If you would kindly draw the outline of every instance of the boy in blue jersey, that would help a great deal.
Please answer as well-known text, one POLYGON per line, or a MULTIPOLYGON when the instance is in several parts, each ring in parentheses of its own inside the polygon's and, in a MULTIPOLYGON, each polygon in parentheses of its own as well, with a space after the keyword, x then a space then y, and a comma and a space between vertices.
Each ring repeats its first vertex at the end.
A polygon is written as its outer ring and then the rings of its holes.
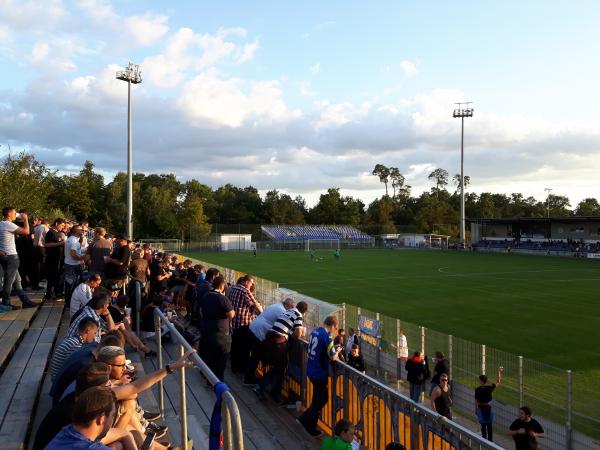
POLYGON ((317 429, 317 425, 321 410, 328 403, 328 387, 329 361, 336 361, 342 348, 341 346, 335 347, 331 335, 337 331, 338 322, 336 317, 332 316, 327 316, 322 327, 317 328, 310 334, 308 353, 307 374, 313 386, 313 391, 312 400, 310 406, 298 420, 310 435, 317 437, 323 433, 317 429))

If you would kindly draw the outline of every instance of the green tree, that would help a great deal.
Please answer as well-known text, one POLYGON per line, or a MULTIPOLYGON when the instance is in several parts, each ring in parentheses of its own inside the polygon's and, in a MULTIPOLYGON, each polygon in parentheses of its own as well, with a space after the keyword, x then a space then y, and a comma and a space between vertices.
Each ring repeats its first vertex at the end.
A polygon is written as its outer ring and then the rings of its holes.
POLYGON ((267 222, 271 224, 299 224, 304 223, 305 219, 303 210, 288 194, 281 194, 276 190, 272 190, 267 193, 263 205, 264 215, 267 222))
POLYGON ((547 199, 549 206, 551 216, 568 216, 572 215, 572 211, 570 209, 570 202, 567 196, 563 196, 550 194, 547 199))
POLYGON ((396 204, 392 199, 387 196, 384 196, 380 199, 374 200, 369 206, 366 212, 365 216, 363 229, 368 233, 373 235, 384 234, 389 234, 396 233, 396 228, 392 217, 395 211, 396 204))
POLYGON ((44 214, 53 208, 48 205, 47 201, 55 176, 55 172, 49 169, 33 156, 24 151, 14 156, 10 154, 0 163, 0 197, 4 206, 14 206, 17 210, 25 209, 32 214, 44 214))
POLYGON ((204 212, 203 200, 198 188, 199 183, 195 180, 190 180, 183 187, 183 191, 180 196, 184 198, 178 203, 177 216, 177 220, 182 238, 182 240, 186 240, 186 232, 190 241, 194 240, 201 241, 207 240, 211 230, 211 226, 207 221, 207 217, 204 212))
POLYGON ((385 187, 386 197, 388 194, 388 184, 390 176, 390 169, 384 165, 382 164, 376 164, 372 172, 372 175, 375 175, 379 177, 380 182, 384 183, 385 187))
POLYGON ((432 191, 436 193, 436 197, 440 198, 439 197, 439 192, 443 189, 445 189, 445 186, 448 185, 448 181, 449 175, 447 171, 441 168, 437 168, 428 175, 428 179, 436 184, 432 191))
MULTIPOLYGON (((452 179, 454 184, 456 185, 456 191, 460 193, 461 188, 460 181, 460 174, 455 174, 452 179)), ((462 178, 464 178, 464 187, 465 191, 466 191, 470 184, 470 176, 466 175, 462 178)))
POLYGON ((587 198, 581 201, 580 201, 575 210, 575 215, 580 216, 600 216, 600 205, 597 199, 593 198, 587 198))
POLYGON ((389 168, 390 176, 389 176, 393 190, 393 198, 396 198, 396 196, 402 197, 406 197, 410 196, 410 192, 411 186, 405 184, 405 177, 400 173, 399 169, 395 167, 389 168))
POLYGON ((345 224, 354 226, 358 226, 361 222, 364 211, 364 205, 361 201, 348 196, 342 197, 339 188, 329 188, 327 193, 321 195, 318 203, 310 210, 309 215, 310 223, 317 224, 345 224))

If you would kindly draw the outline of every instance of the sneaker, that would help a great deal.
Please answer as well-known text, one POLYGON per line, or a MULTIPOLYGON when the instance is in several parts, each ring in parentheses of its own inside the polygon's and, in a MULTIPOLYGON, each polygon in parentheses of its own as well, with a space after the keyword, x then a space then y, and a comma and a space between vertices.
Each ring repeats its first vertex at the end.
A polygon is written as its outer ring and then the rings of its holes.
POLYGON ((161 416, 160 412, 145 411, 143 415, 144 419, 150 422, 156 421, 157 420, 161 418, 161 416))
POLYGON ((38 306, 38 303, 37 303, 30 301, 24 301, 23 304, 23 308, 33 308, 38 306))
POLYGON ((146 431, 151 431, 155 433, 155 439, 159 439, 163 437, 167 434, 168 430, 168 426, 164 425, 158 425, 154 423, 149 423, 147 427, 146 426, 146 431))

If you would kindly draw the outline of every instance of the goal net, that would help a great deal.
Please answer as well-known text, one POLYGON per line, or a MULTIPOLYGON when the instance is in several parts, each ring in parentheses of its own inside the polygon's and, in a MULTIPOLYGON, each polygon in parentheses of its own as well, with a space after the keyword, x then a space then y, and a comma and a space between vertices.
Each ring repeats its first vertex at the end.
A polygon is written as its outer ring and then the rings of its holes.
POLYGON ((305 251, 308 252, 315 250, 340 250, 340 239, 306 239, 305 242, 305 251))

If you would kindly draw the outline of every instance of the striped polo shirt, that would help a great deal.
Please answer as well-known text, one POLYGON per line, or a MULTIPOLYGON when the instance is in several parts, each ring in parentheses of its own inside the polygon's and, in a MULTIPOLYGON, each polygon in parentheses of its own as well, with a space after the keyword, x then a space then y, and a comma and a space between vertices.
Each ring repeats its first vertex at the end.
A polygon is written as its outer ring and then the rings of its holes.
POLYGON ((278 317, 273 326, 271 330, 276 332, 281 335, 285 336, 286 338, 294 332, 298 328, 303 326, 303 318, 301 313, 295 308, 287 310, 278 317))

